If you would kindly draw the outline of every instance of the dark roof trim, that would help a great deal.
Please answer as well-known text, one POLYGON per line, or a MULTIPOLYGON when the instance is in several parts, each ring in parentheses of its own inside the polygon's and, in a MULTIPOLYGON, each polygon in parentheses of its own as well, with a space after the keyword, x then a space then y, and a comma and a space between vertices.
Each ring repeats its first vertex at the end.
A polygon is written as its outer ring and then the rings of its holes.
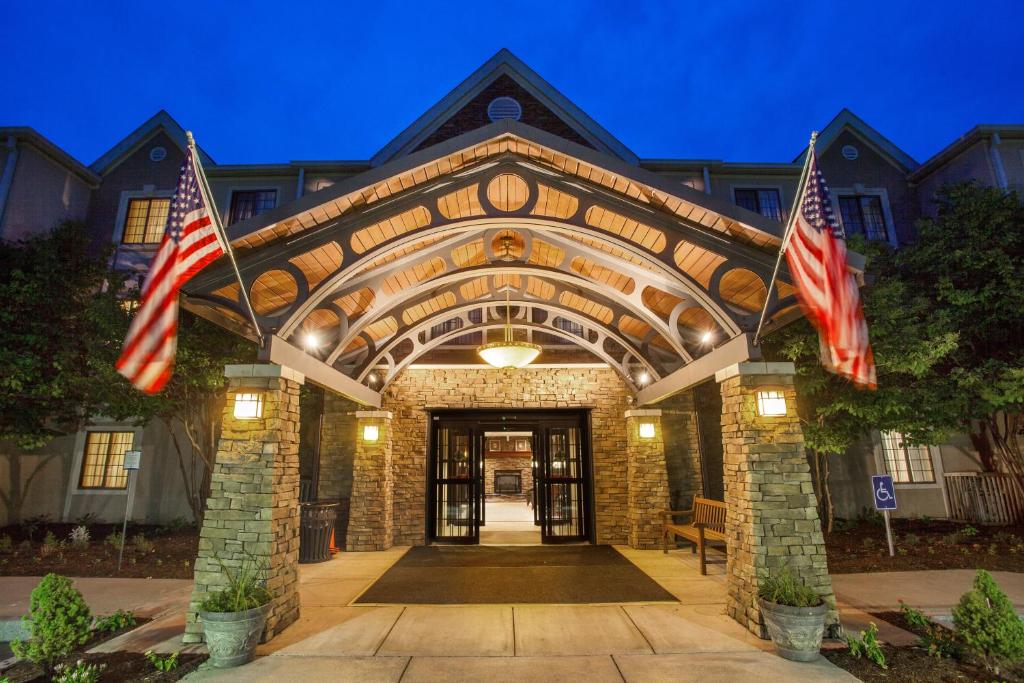
POLYGON ((977 142, 988 139, 997 133, 1000 137, 1017 138, 1024 138, 1024 125, 1018 124, 979 124, 970 129, 965 133, 942 149, 926 161, 907 178, 912 182, 917 182, 923 179, 940 168, 956 156, 977 142))
MULTIPOLYGON (((120 141, 90 165, 91 169, 102 176, 117 165, 140 146, 162 129, 183 152, 187 145, 185 130, 165 110, 161 110, 120 141)), ((216 164, 201 147, 197 145, 204 167, 210 167, 216 164)))
POLYGON ((376 167, 412 150, 450 117, 468 103, 488 85, 501 75, 508 75, 579 133, 599 150, 634 164, 638 163, 638 157, 627 147, 507 49, 503 48, 374 155, 370 162, 376 167))
POLYGON ((15 126, 13 127, 0 127, 0 145, 12 135, 17 140, 30 144, 55 162, 73 172, 88 184, 94 187, 98 186, 100 182, 100 177, 68 153, 31 127, 15 126))
MULTIPOLYGON (((845 128, 849 128, 866 142, 876 148, 879 153, 893 161, 903 172, 911 172, 919 166, 918 162, 907 154, 883 135, 854 114, 848 108, 843 108, 818 135, 816 148, 820 153, 827 149, 845 128)), ((807 149, 806 144, 793 162, 802 165, 807 149)))

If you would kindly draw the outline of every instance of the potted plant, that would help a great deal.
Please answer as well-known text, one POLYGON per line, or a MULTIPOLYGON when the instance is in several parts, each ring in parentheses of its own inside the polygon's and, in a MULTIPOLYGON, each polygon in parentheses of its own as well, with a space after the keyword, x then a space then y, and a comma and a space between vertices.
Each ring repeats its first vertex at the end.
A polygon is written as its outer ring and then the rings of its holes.
POLYGON ((250 559, 244 561, 238 569, 232 572, 218 557, 218 562, 228 581, 228 587, 211 594, 201 603, 199 614, 202 622, 211 665, 220 668, 239 666, 252 660, 258 642, 263 630, 273 597, 266 585, 264 568, 250 559))
POLYGON ((813 589, 802 584, 786 570, 762 580, 759 590, 759 605, 769 633, 778 654, 784 658, 796 661, 807 662, 815 660, 819 655, 828 607, 813 589))

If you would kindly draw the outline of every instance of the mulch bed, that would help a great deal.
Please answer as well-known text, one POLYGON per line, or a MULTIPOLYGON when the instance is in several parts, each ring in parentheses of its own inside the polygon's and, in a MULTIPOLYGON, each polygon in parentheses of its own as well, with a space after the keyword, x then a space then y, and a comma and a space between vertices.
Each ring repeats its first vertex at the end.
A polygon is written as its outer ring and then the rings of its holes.
MULTIPOLYGON (((81 659, 87 663, 104 665, 100 680, 105 682, 140 681, 154 682, 177 681, 196 669, 208 657, 203 654, 179 654, 178 667, 169 672, 158 672, 142 653, 130 652, 96 653, 86 654, 86 650, 90 649, 141 626, 149 619, 138 618, 135 626, 117 631, 97 634, 75 652, 60 661, 71 666, 81 659)), ((20 661, 7 669, 0 671, 0 677, 7 676, 11 683, 44 683, 51 680, 40 667, 26 661, 20 661)))
POLYGON ((1024 526, 976 526, 948 521, 917 519, 892 519, 896 556, 889 558, 884 526, 879 519, 847 521, 838 520, 832 533, 826 536, 829 571, 836 574, 865 572, 943 569, 985 569, 991 571, 1024 571, 1024 526))
POLYGON ((118 548, 104 541, 112 533, 120 533, 121 525, 99 524, 88 524, 91 540, 87 548, 74 548, 67 542, 72 529, 78 525, 71 523, 44 523, 33 528, 29 525, 16 525, 0 528, 0 576, 40 576, 52 572, 71 577, 108 577, 193 579, 193 563, 197 554, 198 532, 193 527, 175 528, 146 525, 129 525, 122 569, 117 571, 118 548), (56 548, 45 548, 43 541, 49 531, 63 544, 56 548), (136 535, 142 533, 153 548, 141 548, 132 542, 136 535), (5 535, 11 539, 10 550, 3 547, 5 535))

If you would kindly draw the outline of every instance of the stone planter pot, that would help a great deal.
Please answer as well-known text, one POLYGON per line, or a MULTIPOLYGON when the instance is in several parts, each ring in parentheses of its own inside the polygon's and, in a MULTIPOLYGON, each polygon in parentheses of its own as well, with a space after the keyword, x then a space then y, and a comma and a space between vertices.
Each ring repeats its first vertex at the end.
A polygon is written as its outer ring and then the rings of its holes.
POLYGON ((795 607, 776 604, 759 598, 759 605, 769 633, 778 654, 782 657, 793 661, 806 662, 814 661, 819 655, 824 629, 825 618, 828 610, 828 605, 824 603, 813 607, 795 607))
POLYGON ((206 643, 210 656, 210 664, 215 667, 222 668, 239 666, 252 660, 271 606, 268 604, 245 611, 224 613, 199 611, 203 625, 206 643))

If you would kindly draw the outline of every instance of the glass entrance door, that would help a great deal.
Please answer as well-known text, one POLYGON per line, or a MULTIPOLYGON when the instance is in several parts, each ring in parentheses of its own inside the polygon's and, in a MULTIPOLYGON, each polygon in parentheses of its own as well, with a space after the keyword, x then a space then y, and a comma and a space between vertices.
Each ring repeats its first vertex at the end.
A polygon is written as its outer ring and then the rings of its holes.
POLYGON ((588 538, 586 488, 587 474, 585 465, 582 429, 577 425, 567 425, 543 426, 540 431, 540 460, 537 472, 538 511, 541 523, 542 542, 549 543, 584 541, 588 538))
POLYGON ((478 543, 483 510, 482 499, 483 492, 482 479, 483 472, 481 440, 472 425, 443 423, 436 425, 434 432, 432 467, 433 513, 431 536, 433 540, 449 543, 478 543))

